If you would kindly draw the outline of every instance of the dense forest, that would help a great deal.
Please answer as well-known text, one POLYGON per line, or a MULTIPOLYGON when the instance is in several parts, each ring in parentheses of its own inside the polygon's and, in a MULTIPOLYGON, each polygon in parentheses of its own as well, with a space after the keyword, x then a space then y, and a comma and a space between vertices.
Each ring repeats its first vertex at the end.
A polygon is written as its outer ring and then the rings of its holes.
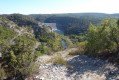
POLYGON ((109 61, 115 63, 119 63, 119 35, 119 22, 118 17, 119 19, 119 14, 113 14, 93 13, 77 13, 73 14, 43 14, 38 14, 24 15, 20 14, 0 15, 0 80, 5 80, 3 79, 11 80, 15 79, 16 80, 23 80, 35 72, 37 66, 35 62, 38 57, 45 54, 50 55, 55 52, 63 50, 67 48, 74 48, 74 47, 79 49, 78 52, 74 52, 69 54, 83 54, 88 55, 92 57, 95 57, 103 59, 109 59, 109 61), (39 27, 38 22, 47 23, 56 23, 58 29, 64 32, 64 34, 61 34, 54 31, 54 32, 50 31, 51 27, 44 25, 40 26, 39 27), (63 40, 67 46, 68 47, 63 47, 62 42, 63 40))

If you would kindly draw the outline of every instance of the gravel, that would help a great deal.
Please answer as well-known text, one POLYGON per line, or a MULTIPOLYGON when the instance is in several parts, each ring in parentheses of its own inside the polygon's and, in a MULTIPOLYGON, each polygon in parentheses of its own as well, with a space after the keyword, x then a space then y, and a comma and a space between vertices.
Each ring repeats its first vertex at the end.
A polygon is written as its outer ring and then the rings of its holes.
POLYGON ((55 65, 51 63, 50 63, 45 64, 43 60, 43 64, 42 62, 43 58, 46 60, 48 60, 45 58, 51 59, 47 57, 49 56, 44 57, 40 58, 42 59, 39 58, 40 62, 41 62, 39 68, 38 73, 33 76, 31 76, 33 77, 25 80, 119 80, 119 72, 118 68, 119 66, 115 64, 110 63, 107 61, 102 60, 95 58, 89 57, 85 55, 75 55, 77 56, 73 56, 66 58, 67 60, 67 65, 55 65))

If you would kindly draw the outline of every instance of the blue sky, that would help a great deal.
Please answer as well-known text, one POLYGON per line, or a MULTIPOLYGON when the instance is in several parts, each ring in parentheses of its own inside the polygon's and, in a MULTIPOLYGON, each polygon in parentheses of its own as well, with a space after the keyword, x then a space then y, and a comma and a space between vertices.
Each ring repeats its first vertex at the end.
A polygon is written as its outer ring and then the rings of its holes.
POLYGON ((117 0, 0 0, 0 14, 9 14, 14 13, 29 14, 44 14, 59 13, 73 13, 88 12, 94 12, 109 13, 119 13, 119 1, 117 0))

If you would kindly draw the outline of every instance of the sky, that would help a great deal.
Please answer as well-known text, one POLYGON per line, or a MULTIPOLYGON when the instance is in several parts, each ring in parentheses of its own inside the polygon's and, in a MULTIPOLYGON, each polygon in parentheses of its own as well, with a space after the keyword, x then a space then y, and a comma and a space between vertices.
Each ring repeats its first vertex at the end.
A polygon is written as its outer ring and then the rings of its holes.
POLYGON ((0 14, 10 14, 14 13, 27 14, 44 14, 61 13, 86 13, 91 12, 108 13, 110 14, 115 13, 119 13, 119 0, 0 0, 0 14))

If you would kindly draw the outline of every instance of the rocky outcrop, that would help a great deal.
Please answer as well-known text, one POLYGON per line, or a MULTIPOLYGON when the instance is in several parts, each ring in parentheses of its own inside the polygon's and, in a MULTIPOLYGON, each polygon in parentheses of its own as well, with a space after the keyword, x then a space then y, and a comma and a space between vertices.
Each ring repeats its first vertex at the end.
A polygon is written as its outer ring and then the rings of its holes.
POLYGON ((18 26, 13 22, 4 17, 0 17, 0 26, 11 28, 15 28, 15 26, 18 26))

